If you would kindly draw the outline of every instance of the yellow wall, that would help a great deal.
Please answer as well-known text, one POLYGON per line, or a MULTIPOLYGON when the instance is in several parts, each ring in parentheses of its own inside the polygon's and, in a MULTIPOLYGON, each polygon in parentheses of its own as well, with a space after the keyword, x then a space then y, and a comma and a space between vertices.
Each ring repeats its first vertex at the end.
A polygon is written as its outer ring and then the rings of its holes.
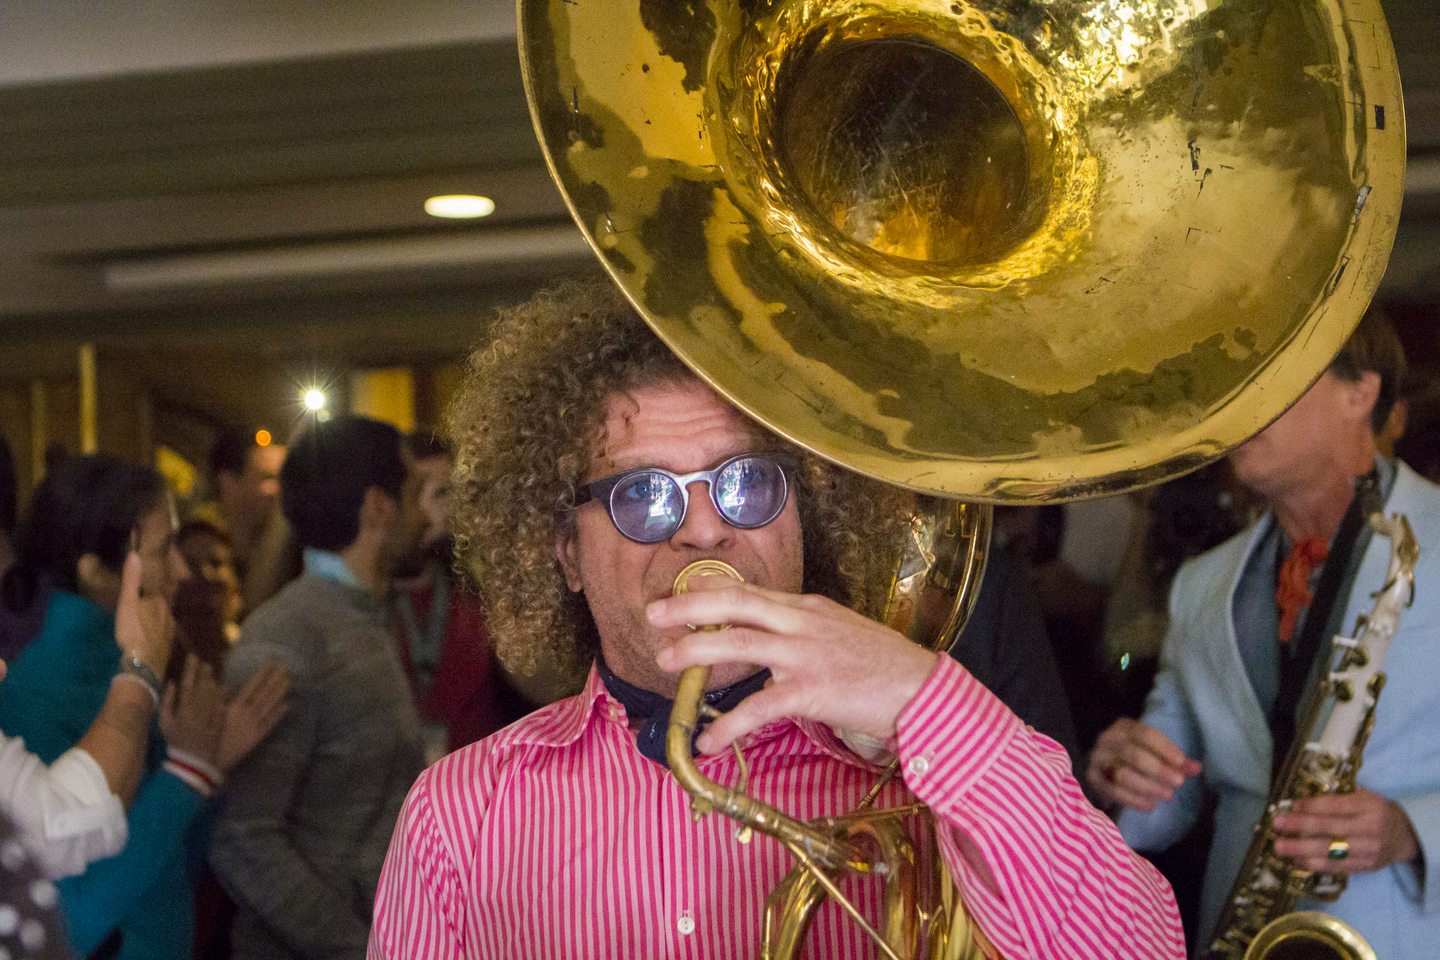
POLYGON ((354 371, 349 377, 350 412, 391 423, 404 433, 414 432, 416 413, 414 376, 410 368, 391 368, 387 369, 354 371))

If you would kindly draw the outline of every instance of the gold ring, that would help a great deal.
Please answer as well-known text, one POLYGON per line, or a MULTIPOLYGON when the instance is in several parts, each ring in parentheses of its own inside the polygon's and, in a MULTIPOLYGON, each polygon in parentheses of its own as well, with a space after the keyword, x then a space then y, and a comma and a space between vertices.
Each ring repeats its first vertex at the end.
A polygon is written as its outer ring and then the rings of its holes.
POLYGON ((1330 842, 1327 855, 1330 860, 1339 861, 1346 859, 1349 853, 1349 845, 1347 841, 1336 838, 1330 842))

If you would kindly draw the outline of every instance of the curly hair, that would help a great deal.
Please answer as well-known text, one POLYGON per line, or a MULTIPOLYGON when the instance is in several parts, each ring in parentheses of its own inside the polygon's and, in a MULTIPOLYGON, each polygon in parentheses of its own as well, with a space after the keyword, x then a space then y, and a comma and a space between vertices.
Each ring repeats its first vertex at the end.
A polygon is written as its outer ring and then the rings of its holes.
MULTIPOLYGON (((456 447, 453 524, 458 554, 465 558, 486 605, 487 630, 501 660, 513 672, 529 676, 543 662, 576 684, 598 649, 598 636, 583 596, 570 592, 554 552, 557 524, 572 523, 577 483, 604 445, 608 398, 653 385, 691 380, 695 377, 646 325, 612 283, 566 281, 499 315, 490 342, 470 357, 462 387, 449 412, 449 432, 456 447)), ((802 464, 795 488, 803 533, 804 587, 875 618, 883 612, 895 557, 873 544, 900 543, 912 502, 905 492, 861 476, 797 449, 802 464)), ((764 430, 776 449, 795 449, 783 439, 764 430)))

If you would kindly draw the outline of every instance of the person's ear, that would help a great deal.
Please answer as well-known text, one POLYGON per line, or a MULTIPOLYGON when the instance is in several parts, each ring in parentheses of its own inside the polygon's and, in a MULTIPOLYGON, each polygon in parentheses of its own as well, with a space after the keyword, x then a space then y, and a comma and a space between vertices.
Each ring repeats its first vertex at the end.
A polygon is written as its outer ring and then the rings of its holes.
POLYGON ((1388 442, 1391 446, 1382 450, 1387 457, 1393 456, 1393 443, 1405 435, 1408 418, 1408 401, 1402 397, 1397 397, 1394 402, 1385 422, 1382 426, 1377 438, 1381 440, 1384 448, 1384 442, 1388 442))
POLYGON ((360 512, 360 526, 385 528, 392 524, 399 513, 399 506, 395 499, 379 488, 374 486, 367 488, 360 512))
POLYGON ((215 475, 216 496, 222 501, 230 498, 233 494, 239 479, 236 475, 228 471, 218 471, 215 475))
POLYGON ((558 522, 556 526, 555 541, 555 554, 564 574, 567 585, 572 592, 581 592, 584 587, 580 577, 577 552, 575 524, 571 523, 558 522))
POLYGON ((120 577, 106 566, 97 554, 87 553, 78 558, 76 570, 78 583, 82 595, 103 606, 113 606, 114 600, 118 595, 120 577))
POLYGON ((105 569, 97 554, 87 553, 80 557, 77 563, 77 580, 83 591, 90 594, 95 593, 103 584, 102 573, 105 569))
POLYGON ((1373 371, 1362 371, 1358 380, 1346 382, 1351 414, 1356 418, 1363 419, 1368 423, 1379 395, 1381 380, 1380 373, 1373 371))

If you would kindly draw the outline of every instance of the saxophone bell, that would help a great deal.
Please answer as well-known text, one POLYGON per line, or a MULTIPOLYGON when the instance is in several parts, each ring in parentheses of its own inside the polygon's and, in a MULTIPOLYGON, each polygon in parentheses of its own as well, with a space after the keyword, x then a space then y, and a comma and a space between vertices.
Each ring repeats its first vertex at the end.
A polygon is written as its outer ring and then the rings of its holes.
POLYGON ((1376 955, 1369 945, 1353 928, 1332 916, 1318 911, 1298 911, 1281 916, 1261 930, 1243 956, 1243 960, 1376 960, 1376 955))

